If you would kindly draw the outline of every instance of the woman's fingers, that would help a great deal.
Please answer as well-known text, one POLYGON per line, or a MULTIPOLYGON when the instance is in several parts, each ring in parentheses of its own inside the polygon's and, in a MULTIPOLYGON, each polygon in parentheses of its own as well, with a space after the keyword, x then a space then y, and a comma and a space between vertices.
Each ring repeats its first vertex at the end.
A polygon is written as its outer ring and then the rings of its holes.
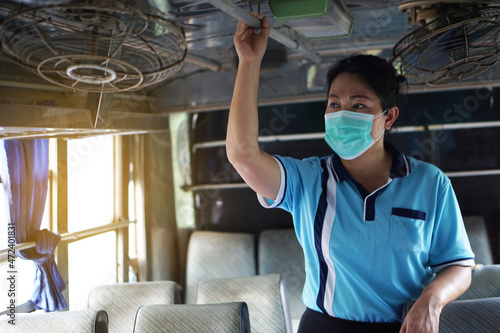
POLYGON ((243 41, 250 37, 253 33, 253 29, 251 28, 245 23, 241 21, 239 21, 236 31, 235 36, 235 40, 239 41, 243 41))
POLYGON ((247 24, 241 21, 239 21, 237 26, 236 33, 237 34, 242 34, 248 26, 247 24))
POLYGON ((262 25, 261 29, 260 34, 265 36, 268 37, 270 33, 271 29, 271 28, 268 21, 267 17, 264 17, 262 20, 262 25))
MULTIPOLYGON (((252 34, 254 33, 254 28, 249 26, 249 25, 242 21, 239 21, 237 26, 236 33, 238 35, 244 35, 247 37, 252 34)), ((260 14, 253 12, 250 14, 261 21, 261 25, 258 29, 265 29, 270 32, 270 27, 266 16, 262 20, 260 14)), ((267 32, 268 36, 269 32, 267 32)))
POLYGON ((260 19, 261 15, 260 14, 255 12, 251 12, 251 16, 252 15, 257 18, 260 19))
MULTIPOLYGON (((266 17, 264 17, 260 23, 260 27, 256 29, 243 22, 239 21, 233 40, 240 61, 250 61, 262 59, 266 49, 268 36, 270 32, 270 26, 266 17)), ((253 17, 260 19, 260 14, 252 13, 253 17)))

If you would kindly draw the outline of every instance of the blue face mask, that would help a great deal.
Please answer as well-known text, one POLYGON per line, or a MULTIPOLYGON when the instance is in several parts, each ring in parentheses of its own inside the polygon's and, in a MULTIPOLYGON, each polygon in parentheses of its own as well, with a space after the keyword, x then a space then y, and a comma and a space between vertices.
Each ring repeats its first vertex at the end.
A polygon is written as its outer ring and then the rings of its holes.
POLYGON ((368 150, 372 145, 382 137, 384 131, 374 140, 370 135, 373 123, 373 121, 389 110, 387 109, 375 118, 373 115, 344 110, 325 114, 325 139, 329 146, 342 158, 346 160, 351 160, 358 157, 368 150))

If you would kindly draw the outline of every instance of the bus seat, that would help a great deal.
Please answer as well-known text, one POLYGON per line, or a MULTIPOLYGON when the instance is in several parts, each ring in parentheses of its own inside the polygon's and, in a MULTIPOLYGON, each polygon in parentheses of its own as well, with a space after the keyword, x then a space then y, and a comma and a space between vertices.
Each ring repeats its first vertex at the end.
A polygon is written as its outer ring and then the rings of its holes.
POLYGON ((82 310, 80 311, 69 311, 45 313, 31 313, 15 314, 15 325, 8 322, 13 319, 8 315, 0 316, 0 332, 5 333, 95 333, 108 333, 108 316, 106 312, 102 310, 82 310))
POLYGON ((239 333, 250 333, 250 326, 248 308, 244 302, 227 303, 202 305, 188 305, 184 304, 170 305, 146 305, 141 307, 137 312, 134 327, 134 333, 149 333, 153 332, 172 333, 212 333, 216 332, 239 333))
POLYGON ((294 333, 296 332, 302 315, 306 308, 302 300, 302 292, 305 281, 305 268, 303 251, 297 239, 293 229, 271 229, 263 231, 259 236, 258 249, 258 273, 262 275, 267 274, 280 274, 285 279, 287 298, 289 302, 291 319, 294 333))
POLYGON ((451 302, 444 307, 440 316, 439 333, 487 333, 498 332, 500 325, 500 297, 494 298, 486 298, 471 300, 460 300, 451 302))
POLYGON ((464 224, 468 235, 472 250, 475 255, 475 260, 476 264, 490 265, 494 263, 493 258, 492 252, 486 227, 484 219, 482 216, 464 216, 464 224))
POLYGON ((494 297, 500 297, 500 265, 488 265, 484 266, 478 265, 472 272, 472 277, 471 284, 467 291, 463 292, 465 293, 458 298, 462 300, 485 298, 494 297))
POLYGON ((143 305, 158 304, 171 304, 180 303, 180 292, 178 284, 172 281, 156 281, 152 282, 124 283, 99 286, 90 291, 88 299, 88 309, 103 309, 109 314, 109 333, 115 333, 132 332, 136 313, 139 307, 143 305))
POLYGON ((259 275, 241 278, 231 278, 207 280, 199 282, 196 298, 196 304, 202 304, 232 302, 242 301, 248 304, 252 333, 287 332, 291 332, 291 325, 288 304, 286 299, 285 282, 278 273, 268 275, 259 275))
POLYGON ((188 247, 186 277, 186 292, 185 303, 190 304, 195 303, 197 286, 199 281, 220 278, 244 277, 249 276, 256 275, 256 269, 254 235, 243 233, 230 233, 206 231, 195 231, 191 236, 188 247))

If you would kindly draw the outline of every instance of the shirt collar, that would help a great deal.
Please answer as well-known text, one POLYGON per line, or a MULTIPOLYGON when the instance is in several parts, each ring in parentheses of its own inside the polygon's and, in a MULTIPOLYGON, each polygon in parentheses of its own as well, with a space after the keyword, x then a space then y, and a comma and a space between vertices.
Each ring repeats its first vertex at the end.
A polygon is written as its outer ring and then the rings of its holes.
MULTIPOLYGON (((387 142, 384 142, 384 147, 392 156, 392 163, 390 173, 390 178, 398 178, 403 177, 411 173, 411 167, 407 157, 391 144, 387 142)), ((337 154, 333 154, 332 161, 332 165, 334 172, 337 181, 341 182, 347 179, 352 178, 348 172, 343 165, 340 158, 337 154)))

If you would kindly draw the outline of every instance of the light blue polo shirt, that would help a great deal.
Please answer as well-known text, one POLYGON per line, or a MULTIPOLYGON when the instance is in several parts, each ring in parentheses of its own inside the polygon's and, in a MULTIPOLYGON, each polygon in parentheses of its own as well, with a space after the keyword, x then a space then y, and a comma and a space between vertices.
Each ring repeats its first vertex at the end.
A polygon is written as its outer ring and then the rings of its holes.
POLYGON ((474 258, 465 229, 458 203, 449 179, 436 166, 405 156, 389 144, 385 147, 393 155, 393 161, 390 176, 387 184, 370 194, 352 178, 343 166, 338 155, 320 158, 314 157, 302 160, 286 157, 276 157, 281 170, 281 187, 275 203, 259 196, 259 200, 265 208, 279 207, 292 214, 297 237, 303 249, 305 258, 306 279, 303 292, 303 301, 308 308, 344 319, 368 322, 400 322, 404 304, 408 301, 417 299, 425 287, 439 270, 451 265, 474 266, 474 258))

